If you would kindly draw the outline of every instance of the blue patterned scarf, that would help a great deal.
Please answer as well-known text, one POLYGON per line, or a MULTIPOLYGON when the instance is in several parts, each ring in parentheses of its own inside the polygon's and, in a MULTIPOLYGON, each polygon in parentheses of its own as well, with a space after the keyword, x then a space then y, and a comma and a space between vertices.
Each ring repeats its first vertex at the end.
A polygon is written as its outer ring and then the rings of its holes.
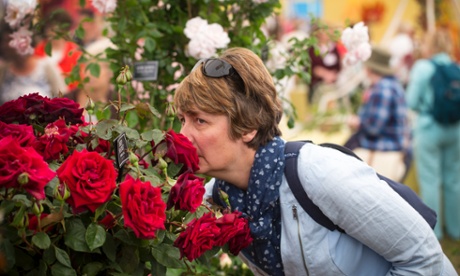
POLYGON ((284 172, 285 161, 284 152, 284 142, 280 137, 276 137, 265 146, 259 148, 256 153, 253 165, 251 169, 249 183, 247 191, 241 190, 229 183, 222 180, 216 180, 216 185, 229 196, 229 202, 233 211, 238 210, 249 220, 253 243, 241 251, 247 258, 270 275, 284 275, 282 265, 280 248, 281 230, 281 216, 279 200, 279 190, 284 172))

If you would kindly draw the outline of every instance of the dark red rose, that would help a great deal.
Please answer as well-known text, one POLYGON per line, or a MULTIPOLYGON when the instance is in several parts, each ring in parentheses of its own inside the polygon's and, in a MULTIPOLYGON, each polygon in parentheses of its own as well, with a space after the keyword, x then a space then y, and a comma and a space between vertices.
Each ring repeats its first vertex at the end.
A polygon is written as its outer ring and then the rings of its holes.
POLYGON ((56 173, 49 168, 47 163, 43 159, 32 147, 21 147, 17 141, 13 137, 9 136, 0 140, 0 187, 20 189, 21 187, 36 198, 40 200, 45 198, 44 187, 55 177, 56 173))
POLYGON ((34 147, 47 161, 52 160, 56 160, 60 159, 61 155, 67 154, 69 150, 67 146, 71 133, 71 130, 67 127, 66 123, 62 118, 54 123, 48 124, 43 135, 39 137, 35 143, 34 147))
POLYGON ((109 229, 113 228, 116 224, 116 218, 111 212, 107 211, 107 213, 105 217, 99 221, 99 225, 100 224, 106 228, 104 229, 109 229))
POLYGON ((241 213, 237 211, 230 214, 224 214, 223 216, 216 220, 216 224, 220 229, 220 234, 217 238, 216 243, 217 246, 224 246, 227 242, 229 246, 229 251, 234 255, 238 255, 239 252, 246 247, 249 246, 253 239, 250 234, 250 230, 248 222, 245 218, 241 217, 241 213))
POLYGON ((0 121, 0 139, 5 138, 3 137, 11 136, 23 147, 32 146, 34 143, 36 138, 32 126, 25 125, 11 124, 7 124, 0 121))
MULTIPOLYGON (((191 142, 187 137, 179 133, 175 133, 173 130, 169 130, 165 135, 165 140, 158 144, 166 143, 167 147, 167 151, 165 156, 169 158, 176 164, 183 163, 183 167, 180 173, 187 171, 194 172, 198 170, 199 168, 198 164, 199 160, 196 149, 191 142)), ((154 154, 158 146, 158 145, 152 145, 154 154)))
POLYGON ((205 191, 203 184, 204 178, 198 177, 191 173, 187 172, 180 175, 175 185, 171 189, 167 205, 168 210, 174 206, 176 210, 181 210, 188 211, 194 213, 199 206, 201 205, 205 191))
POLYGON ((205 213, 201 218, 192 220, 187 226, 186 230, 180 234, 174 243, 175 247, 179 248, 181 256, 181 258, 186 257, 191 261, 199 257, 206 251, 212 249, 215 245, 215 239, 219 236, 220 232, 219 228, 216 224, 216 219, 212 213, 205 213))
POLYGON ((119 188, 125 227, 130 227, 138 238, 149 239, 155 238, 155 231, 161 229, 165 229, 164 223, 166 219, 166 205, 162 199, 161 192, 161 188, 153 187, 150 182, 142 182, 138 179, 133 179, 129 174, 119 188))
POLYGON ((101 205, 108 201, 116 187, 116 179, 117 175, 114 166, 113 161, 106 159, 96 152, 90 152, 84 150, 80 152, 75 151, 67 158, 57 171, 60 182, 66 184, 70 192, 70 197, 66 200, 73 208, 74 213, 79 213, 87 209, 93 212, 101 205))
POLYGON ((19 97, 18 99, 7 102, 0 106, 0 120, 6 123, 29 124, 34 123, 38 123, 42 122, 44 112, 43 107, 44 101, 49 100, 49 98, 41 96, 37 93, 34 93, 19 97))
POLYGON ((72 100, 67 98, 53 98, 44 102, 45 117, 45 121, 49 123, 49 122, 53 122, 61 118, 66 120, 65 121, 70 124, 78 124, 83 123, 82 116, 84 109, 80 108, 79 104, 72 100))

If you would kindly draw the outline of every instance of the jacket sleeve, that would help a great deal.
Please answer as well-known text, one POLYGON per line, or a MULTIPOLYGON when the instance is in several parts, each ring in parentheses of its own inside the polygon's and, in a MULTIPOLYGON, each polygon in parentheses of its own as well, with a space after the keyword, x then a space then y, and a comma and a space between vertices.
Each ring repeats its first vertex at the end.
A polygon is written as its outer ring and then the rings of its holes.
POLYGON ((388 275, 440 275, 442 270, 444 254, 440 245, 433 231, 425 220, 403 199, 384 182, 380 180, 373 169, 358 159, 341 153, 336 150, 314 146, 304 146, 299 157, 299 165, 307 169, 299 170, 299 175, 313 202, 336 224, 346 231, 346 233, 364 244, 393 264, 388 275))

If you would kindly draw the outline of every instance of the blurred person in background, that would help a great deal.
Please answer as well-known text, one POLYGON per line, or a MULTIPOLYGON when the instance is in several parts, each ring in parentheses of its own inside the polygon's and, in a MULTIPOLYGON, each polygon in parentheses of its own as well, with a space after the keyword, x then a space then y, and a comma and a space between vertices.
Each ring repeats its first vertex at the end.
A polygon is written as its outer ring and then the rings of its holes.
POLYGON ((400 25, 398 29, 398 33, 392 38, 388 46, 388 48, 392 56, 391 63, 392 68, 394 68, 395 72, 395 76, 400 80, 404 87, 406 88, 409 77, 409 73, 412 66, 415 60, 416 45, 414 39, 415 33, 415 29, 409 22, 405 22, 400 25))
MULTIPOLYGON (((78 45, 70 40, 71 32, 71 28, 73 24, 73 20, 67 11, 61 9, 57 9, 45 17, 45 21, 43 29, 43 34, 44 38, 39 42, 35 48, 35 55, 49 60, 60 71, 62 76, 64 79, 69 76, 72 70, 77 64, 78 60, 82 54, 78 47, 78 45), (48 56, 45 49, 50 42, 51 46, 51 56, 48 56)), ((71 83, 67 86, 70 90, 76 87, 76 83, 71 83)))
POLYGON ((341 70, 342 66, 341 56, 338 43, 333 41, 331 37, 333 30, 327 26, 323 26, 318 22, 313 24, 311 28, 310 35, 316 37, 317 41, 316 46, 309 47, 308 51, 311 61, 311 80, 309 84, 308 99, 308 103, 311 104, 314 100, 317 89, 323 84, 333 84, 337 79, 338 75, 341 70))
POLYGON ((422 59, 417 60, 411 70, 406 95, 408 106, 417 114, 413 123, 413 146, 415 162, 421 196, 425 203, 438 213, 438 222, 435 229, 435 233, 439 240, 444 236, 444 226, 447 233, 453 239, 460 240, 460 210, 459 206, 460 198, 460 121, 445 125, 437 122, 430 112, 433 106, 434 91, 430 81, 435 72, 436 68, 432 61, 438 64, 448 64, 453 62, 451 55, 452 49, 452 41, 450 35, 446 30, 440 29, 433 33, 427 33, 421 45, 422 59))
POLYGON ((348 125, 354 132, 352 139, 355 144, 350 146, 351 140, 345 146, 350 148, 368 164, 377 170, 377 172, 393 180, 398 181, 402 180, 407 170, 407 166, 405 158, 409 134, 407 116, 407 106, 404 93, 404 89, 398 79, 394 76, 395 72, 390 66, 390 61, 391 57, 390 53, 382 48, 373 46, 371 57, 364 63, 368 78, 371 84, 370 88, 364 93, 362 103, 359 110, 358 115, 351 116, 348 121, 348 125))
POLYGON ((57 68, 51 64, 48 60, 42 59, 34 55, 32 47, 29 51, 21 53, 15 48, 10 46, 12 38, 12 29, 6 24, 0 25, 0 58, 2 61, 0 64, 0 104, 12 100, 16 99, 21 96, 31 93, 37 92, 44 96, 51 97, 57 96, 59 92, 66 93, 67 87, 57 68))

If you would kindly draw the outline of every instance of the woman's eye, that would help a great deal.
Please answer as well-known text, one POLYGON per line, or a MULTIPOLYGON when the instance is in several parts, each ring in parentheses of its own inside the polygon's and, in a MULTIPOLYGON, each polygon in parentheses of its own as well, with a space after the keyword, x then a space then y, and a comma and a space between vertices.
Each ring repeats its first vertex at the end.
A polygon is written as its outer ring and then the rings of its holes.
POLYGON ((206 121, 202 119, 198 118, 196 119, 197 123, 202 124, 204 124, 206 121))

